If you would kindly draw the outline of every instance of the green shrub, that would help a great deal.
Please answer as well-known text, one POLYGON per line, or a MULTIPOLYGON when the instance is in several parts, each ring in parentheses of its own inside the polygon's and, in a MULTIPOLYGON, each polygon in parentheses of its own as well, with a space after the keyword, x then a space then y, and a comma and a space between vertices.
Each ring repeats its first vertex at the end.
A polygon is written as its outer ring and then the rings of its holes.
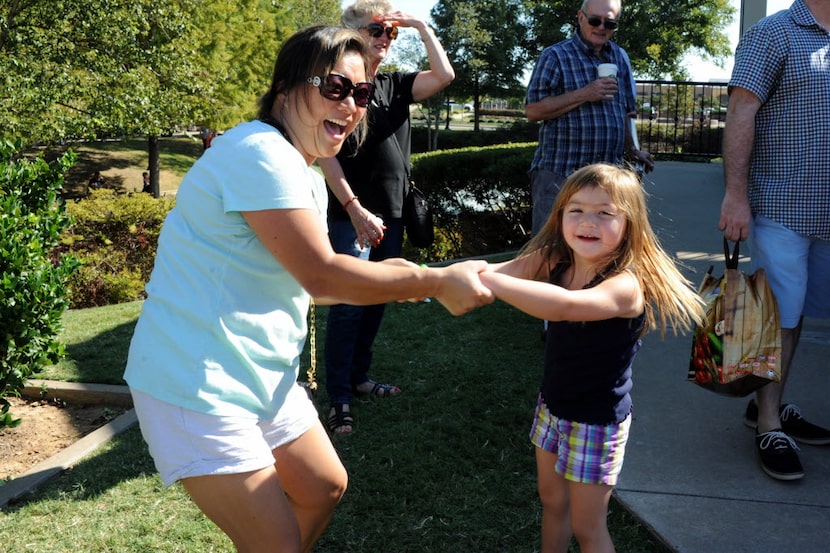
MULTIPOLYGON (((405 241, 403 256, 419 263, 482 255, 517 249, 527 240, 530 215, 530 194, 527 173, 535 148, 535 142, 484 147, 472 147, 413 155, 412 173, 416 182, 428 195, 435 214, 436 232, 435 242, 430 248, 416 249, 405 241)), ((162 222, 174 203, 172 198, 155 199, 146 194, 120 195, 111 190, 93 190, 89 197, 70 203, 68 207, 74 223, 63 235, 58 253, 74 252, 84 264, 71 278, 71 307, 76 308, 99 306, 143 299, 145 285, 151 274, 162 222)), ((487 136, 498 131, 488 131, 487 136)))
POLYGON ((71 152, 50 164, 40 157, 32 160, 23 158, 17 152, 20 146, 0 141, 0 428, 19 424, 11 415, 6 397, 18 395, 29 377, 38 372, 46 365, 56 363, 64 355, 64 347, 57 341, 61 318, 68 305, 66 283, 77 265, 72 255, 50 256, 69 220, 60 193, 64 173, 75 159, 71 152))
POLYGON ((139 270, 128 268, 126 252, 113 247, 109 247, 83 254, 81 267, 72 275, 70 282, 72 308, 78 308, 109 305, 134 301, 139 298, 143 298, 146 281, 139 270))
POLYGON ((435 218, 436 226, 441 232, 441 240, 435 240, 441 257, 433 257, 432 260, 475 256, 516 249, 528 239, 531 202, 529 180, 527 174, 536 146, 535 142, 478 148, 466 148, 455 150, 445 150, 413 155, 412 174, 416 183, 428 196, 435 218))
POLYGON ((458 239, 453 239, 447 229, 436 226, 434 243, 429 248, 417 248, 411 245, 405 236, 402 253, 402 257, 417 263, 422 263, 452 259, 455 248, 454 244, 458 242, 458 239))
MULTIPOLYGON (((539 124, 520 119, 509 126, 494 130, 481 131, 465 130, 439 131, 438 135, 437 146, 439 150, 446 150, 473 147, 480 147, 501 145, 515 143, 524 143, 538 141, 539 124)), ((428 151, 428 129, 424 127, 412 127, 412 153, 422 153, 428 151)))
POLYGON ((68 209, 74 221, 63 237, 60 250, 75 252, 84 265, 73 277, 70 284, 72 308, 92 307, 143 299, 145 283, 149 280, 153 265, 161 226, 165 217, 176 201, 170 197, 156 199, 147 194, 141 193, 123 195, 111 190, 102 189, 92 191, 90 197, 70 203, 68 209))

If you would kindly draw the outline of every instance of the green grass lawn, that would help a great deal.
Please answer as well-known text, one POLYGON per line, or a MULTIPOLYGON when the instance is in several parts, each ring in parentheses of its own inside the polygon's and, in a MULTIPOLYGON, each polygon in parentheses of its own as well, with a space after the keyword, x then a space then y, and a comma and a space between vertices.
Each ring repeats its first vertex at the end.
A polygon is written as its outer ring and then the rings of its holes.
MULTIPOLYGON (((357 400, 353 407, 358 423, 354 434, 332 439, 350 475, 349 488, 315 551, 319 553, 368 552, 374 553, 539 552, 541 510, 535 487, 535 463, 528 435, 541 373, 542 344, 539 339, 540 323, 499 302, 455 319, 436 302, 412 304, 390 304, 376 344, 373 378, 401 386, 403 393, 393 399, 357 400)), ((197 511, 179 485, 163 489, 137 428, 133 428, 57 479, 0 513, 0 550, 27 552, 184 552, 233 551, 229 540, 197 511)), ((67 312, 63 336, 70 358, 37 376, 68 381, 120 383, 129 341, 141 303, 67 312)), ((630 553, 665 552, 664 548, 623 509, 613 502, 608 519, 617 550, 630 553)), ((321 414, 326 412, 325 371, 319 368, 321 387, 316 399, 321 414)), ((319 351, 324 343, 326 308, 317 308, 319 351)))

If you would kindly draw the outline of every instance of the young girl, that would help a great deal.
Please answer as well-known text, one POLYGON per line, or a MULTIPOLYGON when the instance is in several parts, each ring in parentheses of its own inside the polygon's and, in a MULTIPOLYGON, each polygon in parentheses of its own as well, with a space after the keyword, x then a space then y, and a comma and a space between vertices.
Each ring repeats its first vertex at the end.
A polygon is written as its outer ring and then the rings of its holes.
POLYGON ((635 174, 608 164, 595 164, 576 171, 565 181, 546 224, 513 260, 493 266, 480 279, 500 299, 533 316, 550 321, 546 343, 544 374, 530 438, 536 447, 538 489, 543 508, 542 527, 542 552, 566 553, 571 536, 575 535, 583 552, 610 552, 615 550, 606 526, 607 506, 621 467, 630 424, 632 363, 646 328, 660 327, 662 334, 668 326, 689 330, 694 322, 703 320, 702 302, 662 249, 648 222, 644 193, 635 174))

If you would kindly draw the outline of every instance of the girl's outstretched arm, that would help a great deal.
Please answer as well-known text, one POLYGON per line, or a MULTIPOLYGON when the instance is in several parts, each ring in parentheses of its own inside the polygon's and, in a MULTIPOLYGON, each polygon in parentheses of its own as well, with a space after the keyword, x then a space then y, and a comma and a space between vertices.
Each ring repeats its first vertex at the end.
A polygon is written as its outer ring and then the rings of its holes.
POLYGON ((526 254, 521 254, 517 257, 506 262, 489 264, 488 270, 518 278, 530 280, 547 280, 550 270, 550 265, 549 261, 541 250, 537 250, 526 254))
POLYGON ((545 282, 529 280, 503 272, 497 265, 496 270, 486 271, 480 274, 481 282, 493 291, 496 297, 532 316, 547 320, 589 321, 610 319, 616 317, 633 317, 639 315, 644 310, 644 301, 640 284, 633 274, 624 272, 608 279, 594 287, 586 289, 570 290, 545 282))

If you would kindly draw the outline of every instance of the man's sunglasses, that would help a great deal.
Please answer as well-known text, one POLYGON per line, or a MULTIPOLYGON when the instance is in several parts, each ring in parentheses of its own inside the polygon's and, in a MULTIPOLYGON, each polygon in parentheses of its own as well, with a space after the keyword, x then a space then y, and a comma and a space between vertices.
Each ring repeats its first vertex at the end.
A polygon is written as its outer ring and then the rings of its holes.
POLYGON ((318 87, 322 96, 327 99, 334 101, 343 101, 352 93, 356 105, 362 108, 366 108, 373 97, 375 86, 372 82, 360 82, 353 84, 351 80, 342 75, 331 73, 324 77, 319 76, 309 77, 306 81, 313 86, 318 87))
POLYGON ((602 17, 598 16, 590 16, 583 11, 582 12, 590 26, 594 27, 598 27, 601 25, 608 30, 616 30, 619 25, 619 21, 607 19, 603 19, 602 17))
POLYGON ((390 26, 386 27, 379 23, 371 23, 364 27, 361 27, 361 29, 365 29, 373 38, 378 38, 382 36, 385 32, 387 36, 390 40, 394 40, 398 35, 398 28, 394 26, 390 26))

